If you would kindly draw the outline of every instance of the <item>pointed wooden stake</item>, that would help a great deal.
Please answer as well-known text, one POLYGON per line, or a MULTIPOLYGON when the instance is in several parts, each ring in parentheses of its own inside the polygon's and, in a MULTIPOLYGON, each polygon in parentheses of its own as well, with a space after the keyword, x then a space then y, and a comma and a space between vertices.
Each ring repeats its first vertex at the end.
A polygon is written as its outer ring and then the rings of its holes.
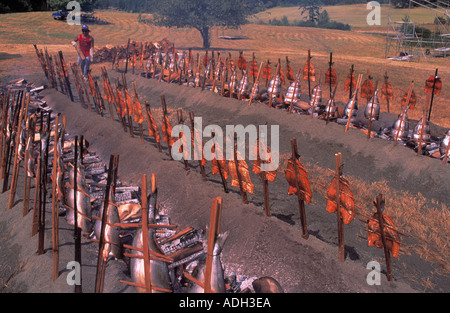
POLYGON ((342 217, 340 210, 340 183, 342 172, 342 156, 340 152, 335 155, 335 164, 336 186, 336 211, 337 215, 338 233, 338 244, 339 258, 339 262, 345 262, 345 257, 344 234, 344 227, 342 217))

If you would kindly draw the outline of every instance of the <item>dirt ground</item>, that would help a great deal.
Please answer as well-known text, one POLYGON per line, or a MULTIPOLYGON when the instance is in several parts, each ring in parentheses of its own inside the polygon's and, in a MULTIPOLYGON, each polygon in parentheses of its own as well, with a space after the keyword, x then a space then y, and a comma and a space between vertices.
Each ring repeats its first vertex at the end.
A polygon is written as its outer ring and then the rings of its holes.
MULTIPOLYGON (((211 174, 210 164, 206 165, 207 181, 203 181, 196 162, 189 162, 189 171, 185 171, 183 162, 170 161, 165 143, 160 154, 153 139, 147 136, 147 128, 144 124, 145 143, 141 143, 136 129, 134 139, 124 132, 117 119, 113 122, 107 114, 103 117, 80 106, 78 102, 73 103, 64 95, 52 89, 46 89, 40 93, 51 108, 67 117, 67 131, 70 136, 84 136, 90 143, 90 150, 96 153, 106 162, 112 154, 120 154, 118 178, 126 184, 139 185, 143 174, 157 174, 160 206, 168 210, 172 220, 181 229, 188 226, 204 229, 209 222, 212 198, 219 196, 223 198, 221 229, 230 233, 222 254, 222 260, 228 276, 232 272, 250 277, 270 276, 275 278, 287 293, 315 292, 383 292, 450 292, 448 274, 442 274, 441 266, 414 253, 401 254, 398 259, 393 259, 393 282, 386 281, 383 250, 367 246, 367 241, 357 235, 366 235, 363 223, 356 219, 345 227, 345 244, 346 258, 344 263, 338 263, 336 216, 325 211, 326 199, 318 194, 313 194, 313 201, 306 206, 309 240, 302 239, 297 198, 287 195, 288 185, 281 168, 274 183, 269 183, 271 217, 264 216, 262 182, 254 173, 250 174, 255 187, 255 194, 248 194, 249 204, 243 204, 237 188, 231 188, 229 193, 224 193, 219 176, 211 174), (381 263, 381 286, 369 286, 366 279, 370 271, 365 267, 372 259, 381 263)), ((344 134, 344 126, 298 115, 289 115, 283 111, 269 108, 259 102, 248 106, 245 102, 221 97, 210 92, 142 78, 127 74, 128 87, 136 80, 141 102, 148 101, 157 115, 160 108, 160 95, 165 95, 171 121, 176 121, 176 108, 182 108, 186 118, 190 110, 203 118, 203 126, 216 124, 225 129, 225 125, 280 125, 280 155, 290 154, 290 138, 296 138, 302 162, 324 168, 334 168, 334 153, 342 152, 345 174, 372 184, 385 179, 390 189, 424 195, 426 199, 448 204, 450 171, 439 160, 416 156, 413 150, 376 138, 368 140, 360 130, 352 129, 344 134)), ((31 214, 23 218, 21 212, 23 177, 20 176, 15 206, 10 210, 5 210, 9 192, 0 195, 0 291, 5 292, 72 292, 74 287, 68 285, 66 264, 73 260, 73 240, 71 231, 62 217, 60 222, 61 228, 60 275, 56 281, 51 280, 52 262, 50 229, 46 230, 46 250, 43 255, 37 256, 37 236, 30 238, 31 214)), ((106 270, 105 292, 135 292, 134 287, 128 287, 120 283, 120 279, 130 280, 126 263, 122 260, 111 260, 106 270)), ((83 292, 93 292, 94 288, 97 244, 83 240, 83 292)), ((385 114, 377 127, 391 124, 396 116, 385 114)), ((46 83, 43 76, 33 78, 36 85, 46 83)), ((402 238, 407 245, 416 245, 413 238, 402 238)), ((443 238, 448 244, 448 228, 442 231, 443 238)), ((110 80, 119 74, 109 71, 110 80)), ((432 126, 436 133, 443 129, 432 126)))

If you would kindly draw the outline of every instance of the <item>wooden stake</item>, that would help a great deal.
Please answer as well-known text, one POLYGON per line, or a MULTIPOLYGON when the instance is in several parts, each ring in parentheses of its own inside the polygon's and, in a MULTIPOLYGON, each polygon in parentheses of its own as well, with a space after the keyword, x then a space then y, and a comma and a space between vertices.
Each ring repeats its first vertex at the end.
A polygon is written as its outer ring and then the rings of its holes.
POLYGON ((351 119, 353 114, 353 109, 354 103, 356 100, 356 96, 360 87, 362 80, 363 75, 359 73, 358 77, 355 91, 351 100, 351 104, 348 116, 348 120, 346 125, 345 132, 347 132, 350 126, 351 119))
POLYGON ((431 113, 432 107, 434 96, 436 84, 437 77, 438 73, 438 69, 436 69, 434 78, 433 83, 433 85, 431 93, 431 99, 429 108, 428 117, 428 121, 430 121, 431 117, 431 113))
POLYGON ((71 101, 74 102, 73 94, 72 94, 69 77, 68 74, 66 65, 64 60, 62 51, 60 51, 58 52, 61 63, 61 65, 62 73, 63 73, 66 85, 71 101))
MULTIPOLYGON (((273 91, 275 87, 276 89, 276 84, 279 70, 280 64, 280 62, 278 62, 274 78, 274 84, 271 89, 269 100, 268 107, 272 107, 273 91)), ((280 80, 281 82, 281 78, 280 76, 280 80)))
MULTIPOLYGON (((147 115, 146 115, 148 127, 150 129, 153 131, 153 123, 151 117, 151 111, 150 106, 146 100, 145 104, 146 110, 147 115)), ((162 149, 160 141, 158 140, 157 139, 156 133, 154 132, 155 133, 154 135, 155 141, 157 145, 159 152, 162 152, 162 149)))
POLYGON ((128 69, 128 65, 129 53, 130 40, 128 37, 128 41, 126 51, 126 58, 125 73, 126 74, 128 69))
POLYGON ((353 78, 354 68, 354 64, 352 64, 350 73, 350 77, 349 94, 349 101, 352 97, 353 93, 353 86, 352 88, 353 82, 353 78))
POLYGON ((41 153, 38 153, 37 160, 37 167, 35 173, 35 189, 34 198, 33 215, 32 226, 31 237, 33 237, 37 234, 39 227, 39 218, 40 214, 39 209, 40 205, 39 200, 40 180, 41 164, 41 153))
POLYGON ((337 215, 338 233, 338 244, 339 258, 339 262, 345 262, 345 257, 344 234, 344 229, 343 222, 340 210, 340 184, 342 172, 342 156, 340 152, 335 155, 335 166, 336 188, 336 211, 337 215))
POLYGON ((95 285, 95 293, 103 293, 104 276, 106 267, 107 260, 104 260, 103 258, 105 246, 105 235, 108 213, 109 204, 111 199, 110 198, 111 185, 114 179, 113 177, 115 172, 115 165, 118 161, 118 155, 111 155, 110 158, 105 194, 105 198, 104 198, 101 229, 99 241, 99 247, 97 259, 97 267, 95 285))
MULTIPOLYGON (((77 192, 78 188, 77 184, 78 156, 79 151, 78 148, 78 136, 75 136, 74 145, 75 149, 74 154, 74 159, 73 163, 74 167, 74 181, 73 185, 74 189, 74 232, 75 246, 74 244, 75 252, 74 250, 75 261, 79 264, 80 276, 80 284, 75 286, 75 293, 82 293, 81 270, 82 269, 81 262, 81 228, 78 227, 78 219, 77 196, 77 192)), ((84 140, 81 138, 81 142, 84 140)))
POLYGON ((330 88, 329 92, 330 90, 330 99, 332 95, 332 64, 333 66, 332 57, 332 52, 330 52, 329 70, 329 76, 330 88))
MULTIPOLYGON (((195 132, 194 117, 194 113, 195 112, 191 111, 189 112, 189 116, 191 124, 191 133, 192 141, 193 145, 191 146, 195 147, 196 142, 195 137, 195 132)), ((199 160, 198 161, 199 165, 203 180, 206 181, 207 181, 205 168, 202 163, 202 159, 201 159, 199 160)), ((202 142, 199 143, 202 145, 200 153, 203 155, 203 146, 202 142)))
POLYGON ((291 114, 292 114, 293 105, 294 97, 295 99, 295 94, 297 90, 297 86, 299 83, 299 79, 301 71, 301 66, 299 66, 299 68, 297 72, 297 75, 295 80, 294 87, 290 103, 290 105, 288 113, 291 114))
POLYGON ((26 96, 27 100, 23 99, 19 116, 18 124, 17 128, 15 148, 14 161, 12 179, 11 183, 9 199, 8 204, 8 210, 12 208, 14 204, 14 201, 16 192, 18 176, 20 167, 19 150, 19 146, 21 145, 22 123, 25 113, 27 110, 30 98, 30 94, 26 96), (27 107, 25 109, 25 101, 27 107))
MULTIPOLYGON (((217 163, 219 174, 221 178, 223 187, 225 193, 229 193, 229 190, 227 186, 226 180, 222 172, 222 170, 219 161, 217 149, 215 149, 215 156, 217 163)), ((215 137, 215 133, 213 132, 212 131, 212 135, 213 139, 215 137)))
MULTIPOLYGON (((405 104, 404 114, 401 116, 400 127, 402 127, 405 121, 406 113, 409 108, 409 104, 411 97, 414 85, 414 81, 412 81, 409 89, 408 92, 405 104)), ((394 145, 395 147, 397 144, 397 143, 400 131, 397 131, 395 136, 394 145)))
MULTIPOLYGON (((147 293, 151 293, 152 291, 150 264, 149 244, 148 242, 149 238, 148 229, 148 217, 149 211, 148 213, 147 192, 147 177, 144 173, 142 176, 142 186, 141 191, 142 205, 141 210, 142 214, 142 240, 143 244, 144 266, 144 271, 145 289, 147 293)), ((152 174, 152 190, 156 190, 156 175, 152 174)))
POLYGON ((24 170, 25 174, 24 181, 24 189, 23 212, 23 216, 27 215, 29 211, 29 206, 31 181, 31 177, 28 176, 28 164, 30 157, 30 151, 33 147, 35 130, 35 126, 34 117, 29 117, 27 123, 27 132, 26 145, 24 161, 24 170), (30 143, 30 147, 28 149, 28 143, 30 143))
POLYGON ((167 139, 168 149, 169 156, 171 160, 173 160, 172 153, 171 154, 170 137, 168 131, 168 126, 166 120, 167 110, 165 98, 165 95, 161 95, 161 100, 163 115, 163 120, 165 128, 165 135, 167 139))
POLYGON ((294 138, 292 139, 291 140, 291 144, 292 158, 295 174, 297 193, 296 193, 298 198, 299 206, 300 219, 302 227, 302 236, 305 240, 309 238, 309 236, 307 228, 306 215, 304 201, 301 195, 300 186, 300 184, 298 180, 298 171, 296 161, 298 159, 299 155, 298 153, 296 139, 294 138))
MULTIPOLYGON (((267 174, 260 169, 260 176, 262 180, 263 184, 264 201, 265 211, 266 216, 270 216, 270 209, 269 190, 268 183, 267 174)), ((258 128, 257 139, 256 144, 257 142, 257 156, 259 163, 260 168, 261 166, 260 152, 259 145, 260 140, 259 137, 259 126, 258 128)))
POLYGON ((55 118, 54 144, 53 147, 53 162, 52 185, 52 240, 53 262, 53 271, 52 277, 53 281, 57 280, 59 273, 59 220, 57 186, 57 177, 58 169, 63 171, 65 169, 59 169, 58 167, 59 153, 57 147, 59 141, 58 134, 58 126, 59 114, 55 118))
POLYGON ((211 286, 212 266, 213 256, 213 252, 215 244, 216 237, 220 231, 220 224, 222 204, 222 197, 217 197, 212 200, 212 204, 211 211, 209 228, 208 241, 205 270, 204 277, 205 281, 204 282, 204 293, 212 293, 211 286))
POLYGON ((257 89, 259 85, 259 81, 260 75, 262 70, 263 62, 261 62, 260 65, 257 76, 256 81, 255 80, 252 89, 252 91, 250 96, 249 105, 250 106, 252 102, 254 97, 255 97, 256 89, 257 89))
MULTIPOLYGON (((181 108, 177 110, 177 116, 178 124, 180 125, 184 124, 183 113, 181 108)), ((183 159, 185 167, 185 171, 187 171, 189 170, 189 166, 188 162, 184 157, 184 150, 183 152, 183 159)))
POLYGON ((309 98, 311 98, 311 88, 310 81, 311 83, 310 75, 311 53, 311 51, 312 50, 308 49, 308 57, 307 62, 308 78, 308 90, 309 98))
MULTIPOLYGON (((368 130, 367 139, 370 139, 371 137, 371 131, 372 127, 373 119, 374 102, 372 102, 372 104, 369 117, 369 121, 368 130)), ((375 90, 374 94, 372 96, 373 101, 375 101, 375 96, 377 89, 378 85, 378 81, 376 81, 375 87, 374 91, 375 90)), ((379 106, 379 103, 378 104, 379 106)))
POLYGON ((241 194, 242 200, 244 204, 248 204, 248 201, 246 192, 245 192, 243 187, 241 174, 239 170, 239 164, 237 158, 237 135, 235 132, 234 137, 234 162, 237 176, 239 185, 239 189, 241 194))
POLYGON ((384 231, 384 220, 382 216, 382 209, 384 205, 384 201, 383 196, 382 194, 378 194, 376 198, 376 204, 378 219, 379 224, 380 228, 380 232, 384 250, 386 262, 387 272, 387 277, 388 281, 392 281, 392 271, 390 253, 388 248, 387 247, 386 239, 386 235, 384 231))

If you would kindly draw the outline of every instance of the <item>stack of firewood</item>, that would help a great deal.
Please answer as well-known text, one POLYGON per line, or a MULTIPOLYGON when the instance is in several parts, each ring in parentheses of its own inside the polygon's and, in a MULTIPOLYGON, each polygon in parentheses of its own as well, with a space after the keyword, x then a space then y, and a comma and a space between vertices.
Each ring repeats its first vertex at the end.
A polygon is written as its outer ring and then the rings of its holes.
MULTIPOLYGON (((174 45, 165 38, 160 41, 156 42, 140 41, 130 41, 130 44, 128 48, 130 55, 133 54, 140 55, 141 51, 143 51, 145 60, 150 56, 150 55, 154 53, 160 48, 162 53, 166 53, 174 45)), ((127 44, 123 45, 119 45, 115 46, 109 45, 95 49, 94 54, 94 58, 96 62, 112 62, 118 56, 119 59, 125 59, 127 54, 127 44)))

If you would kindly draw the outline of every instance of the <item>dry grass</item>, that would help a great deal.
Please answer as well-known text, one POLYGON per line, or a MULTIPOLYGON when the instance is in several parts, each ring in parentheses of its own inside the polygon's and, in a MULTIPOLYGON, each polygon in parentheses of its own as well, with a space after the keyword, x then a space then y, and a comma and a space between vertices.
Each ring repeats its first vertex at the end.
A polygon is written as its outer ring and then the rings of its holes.
MULTIPOLYGON (((240 50, 244 51, 244 56, 249 60, 253 51, 259 63, 270 59, 274 67, 277 60, 281 58, 283 70, 285 66, 285 56, 289 57, 294 72, 305 63, 308 49, 312 50, 312 61, 323 80, 328 67, 329 53, 333 51, 333 59, 339 82, 336 100, 346 102, 349 96, 343 90, 344 81, 353 63, 357 72, 367 76, 367 70, 381 84, 386 71, 394 88, 394 99, 391 105, 391 112, 400 113, 400 98, 408 88, 411 81, 415 81, 415 92, 418 98, 417 108, 409 114, 409 118, 420 119, 426 98, 423 89, 425 80, 438 68, 443 81, 444 87, 440 95, 436 97, 433 106, 432 122, 450 128, 450 111, 448 110, 450 95, 448 84, 450 80, 450 67, 447 60, 435 58, 420 59, 420 62, 400 62, 385 60, 385 37, 363 32, 330 30, 310 28, 288 27, 248 24, 237 30, 225 30, 217 27, 212 30, 212 46, 216 51, 231 52, 236 59, 240 50), (228 40, 218 39, 222 35, 242 35, 250 38, 245 40, 228 40)), ((1 75, 25 75, 32 71, 38 74, 41 70, 34 53, 33 42, 40 47, 48 47, 50 53, 55 53, 59 50, 63 51, 67 61, 76 61, 76 53, 69 43, 79 32, 79 26, 70 26, 63 22, 53 20, 49 12, 3 14, 0 23, 0 52, 22 55, 23 59, 13 59, 0 61, 1 75)), ((193 29, 156 27, 139 23, 137 14, 109 11, 101 11, 96 14, 111 24, 91 26, 92 34, 95 38, 97 46, 125 44, 128 38, 140 41, 158 41, 165 38, 175 43, 177 48, 181 50, 189 48, 200 49, 202 42, 199 32, 193 29)), ((382 110, 386 110, 386 103, 382 103, 382 110)), ((352 12, 344 16, 353 17, 352 12)), ((305 82, 301 88, 305 92, 305 82)), ((343 14, 345 8, 340 8, 343 14)))
MULTIPOLYGON (((327 11, 331 20, 351 25, 354 30, 386 30, 388 21, 389 14, 392 21, 401 21, 406 15, 410 15, 410 20, 419 24, 433 24, 435 16, 434 12, 422 7, 407 9, 397 9, 391 8, 390 13, 387 5, 381 5, 381 26, 368 26, 366 19, 370 11, 366 7, 366 3, 362 4, 328 6, 324 6, 323 9, 327 11)), ((252 18, 252 22, 259 23, 266 23, 270 20, 276 19, 281 20, 285 15, 290 22, 298 20, 303 20, 304 17, 300 15, 300 10, 296 7, 277 7, 258 13, 252 18)))
MULTIPOLYGON (((382 193, 386 201, 385 208, 385 212, 393 221, 396 227, 401 231, 409 235, 412 242, 408 247, 404 248, 406 254, 412 251, 425 260, 438 263, 441 267, 441 274, 450 274, 450 255, 449 251, 450 223, 450 211, 447 205, 434 200, 425 198, 421 193, 413 194, 409 192, 396 190, 388 186, 387 182, 383 180, 370 184, 357 178, 345 176, 350 183, 351 189, 354 196, 357 207, 357 212, 370 217, 374 211, 374 207, 373 202, 377 194, 382 193)), ((327 189, 333 178, 333 172, 322 168, 314 164, 305 163, 309 175, 312 192, 322 196, 326 196, 327 189)))
MULTIPOLYGON (((383 180, 371 184, 360 179, 345 175, 344 169, 344 176, 349 182, 357 207, 357 212, 366 216, 371 216, 375 210, 373 202, 377 194, 383 194, 385 201, 385 213, 391 218, 398 230, 408 235, 404 240, 408 242, 408 246, 402 248, 405 254, 415 253, 424 260, 437 263, 441 266, 437 271, 442 275, 450 275, 450 251, 449 247, 450 229, 450 209, 446 204, 430 199, 425 198, 421 193, 413 194, 409 192, 396 190, 388 186, 387 181, 383 180)), ((311 163, 303 162, 307 172, 310 185, 314 197, 326 197, 328 188, 333 178, 334 172, 311 163)), ((288 160, 292 156, 287 153, 280 155, 280 165, 278 171, 279 175, 284 175, 288 160)), ((366 238, 367 234, 361 226, 360 235, 366 238)), ((367 217, 359 216, 363 221, 367 217)))

